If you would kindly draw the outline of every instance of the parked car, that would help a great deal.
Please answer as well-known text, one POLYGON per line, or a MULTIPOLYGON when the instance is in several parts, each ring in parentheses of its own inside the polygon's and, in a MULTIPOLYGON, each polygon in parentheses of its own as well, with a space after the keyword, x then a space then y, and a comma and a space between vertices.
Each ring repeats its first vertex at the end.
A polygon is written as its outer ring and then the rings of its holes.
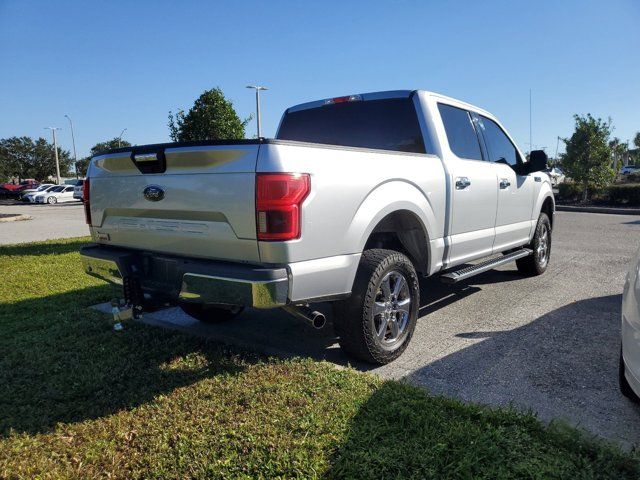
POLYGON ((631 262, 627 275, 623 291, 621 322, 621 345, 619 365, 619 384, 621 392, 634 402, 640 402, 640 249, 631 262))
POLYGON ((40 190, 25 194, 21 196, 21 201, 29 203, 36 203, 36 197, 40 196, 53 191, 55 189, 61 187, 58 185, 50 185, 40 190))
POLYGON ((334 301, 334 327, 343 350, 357 358, 382 365, 403 353, 413 335, 420 306, 418 275, 439 275, 443 282, 453 284, 513 260, 523 275, 540 275, 548 268, 555 206, 544 151, 533 151, 528 162, 499 121, 489 112, 454 99, 424 91, 391 91, 332 98, 294 106, 284 113, 275 139, 236 140, 152 145, 111 150, 92 159, 84 186, 86 216, 94 244, 80 250, 86 272, 124 286, 124 298, 135 315, 144 305, 143 292, 178 303, 186 313, 206 323, 233 319, 246 307, 281 308, 319 328, 324 325, 324 315, 308 306, 318 301, 334 301), (468 262, 485 259, 471 268, 468 262))
POLYGON ((0 185, 0 187, 4 188, 5 190, 19 192, 28 189, 33 189, 39 187, 39 182, 33 179, 26 179, 16 184, 8 182, 0 185))
POLYGON ((78 180, 74 187, 74 192, 73 197, 74 199, 82 201, 83 199, 83 188, 84 180, 80 179, 81 180, 78 180))
POLYGON ((620 172, 623 175, 627 175, 632 173, 636 173, 640 172, 640 167, 630 165, 623 167, 620 172))
POLYGON ((35 196, 35 203, 42 203, 55 204, 61 202, 69 201, 73 201, 73 192, 74 186, 69 186, 61 185, 55 187, 49 191, 39 195, 35 196))
POLYGON ((25 199, 26 196, 32 194, 46 191, 48 189, 54 186, 57 186, 54 184, 42 184, 36 188, 32 189, 26 189, 22 191, 21 191, 19 199, 26 202, 30 200, 25 199))
POLYGON ((563 172, 560 168, 556 167, 552 167, 552 168, 545 169, 550 178, 552 186, 556 186, 565 181, 565 176, 563 172))
POLYGON ((12 183, 5 183, 1 185, 2 189, 2 193, 4 197, 18 199, 23 191, 29 189, 34 189, 38 187, 39 183, 32 179, 28 179, 20 182, 16 184, 12 183))

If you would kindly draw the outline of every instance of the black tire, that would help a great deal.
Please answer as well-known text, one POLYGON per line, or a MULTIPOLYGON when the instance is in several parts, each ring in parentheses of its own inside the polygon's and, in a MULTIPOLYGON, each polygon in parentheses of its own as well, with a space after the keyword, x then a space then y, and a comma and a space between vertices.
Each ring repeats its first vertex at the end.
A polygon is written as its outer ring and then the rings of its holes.
POLYGON ((369 363, 386 364, 398 358, 408 346, 414 332, 418 315, 420 298, 418 277, 410 260, 404 255, 396 251, 379 249, 372 249, 364 252, 357 271, 351 296, 347 299, 334 303, 334 328, 341 346, 347 354, 369 363), (383 290, 390 294, 385 296, 383 290), (383 301, 388 298, 388 302, 383 301))
POLYGON ((625 367, 622 352, 622 346, 620 350, 619 367, 619 387, 622 394, 630 400, 635 403, 640 403, 640 398, 633 390, 627 380, 625 376, 625 367))
POLYGON ((204 304, 181 302, 179 305, 182 310, 188 315, 204 323, 214 324, 221 323, 231 320, 239 315, 245 309, 240 306, 228 306, 204 304))
POLYGON ((516 260, 517 267, 519 272, 527 276, 535 276, 540 275, 545 272, 548 266, 550 258, 552 242, 551 226, 549 218, 546 213, 541 212, 536 227, 535 233, 532 242, 526 247, 533 250, 533 254, 523 258, 516 260))

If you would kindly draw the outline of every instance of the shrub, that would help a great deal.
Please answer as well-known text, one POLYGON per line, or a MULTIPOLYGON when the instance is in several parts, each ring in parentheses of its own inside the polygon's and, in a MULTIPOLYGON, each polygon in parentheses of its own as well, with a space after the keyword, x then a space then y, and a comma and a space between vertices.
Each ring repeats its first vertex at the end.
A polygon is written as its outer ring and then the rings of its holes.
MULTIPOLYGON (((559 191, 557 196, 564 201, 577 202, 583 201, 582 200, 584 189, 583 184, 572 182, 564 182, 558 185, 558 189, 559 191)), ((602 200, 606 198, 607 192, 605 188, 599 187, 593 184, 589 184, 588 189, 588 198, 594 200, 602 200)))
POLYGON ((564 200, 574 201, 581 196, 582 192, 582 185, 576 183, 570 182, 563 182, 558 185, 558 197, 564 200))
POLYGON ((639 183, 640 181, 640 173, 631 173, 625 176, 624 177, 624 183, 639 183))
POLYGON ((627 183, 628 184, 613 185, 608 188, 608 193, 609 201, 615 204, 636 205, 640 205, 640 184, 636 183, 635 184, 627 183))

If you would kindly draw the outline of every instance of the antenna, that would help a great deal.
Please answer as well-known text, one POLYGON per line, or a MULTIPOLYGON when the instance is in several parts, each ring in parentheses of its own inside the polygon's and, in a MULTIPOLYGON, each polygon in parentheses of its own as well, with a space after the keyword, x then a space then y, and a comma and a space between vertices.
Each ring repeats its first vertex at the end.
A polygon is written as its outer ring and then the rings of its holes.
POLYGON ((533 148, 532 137, 532 91, 530 88, 529 93, 529 138, 530 154, 533 148))

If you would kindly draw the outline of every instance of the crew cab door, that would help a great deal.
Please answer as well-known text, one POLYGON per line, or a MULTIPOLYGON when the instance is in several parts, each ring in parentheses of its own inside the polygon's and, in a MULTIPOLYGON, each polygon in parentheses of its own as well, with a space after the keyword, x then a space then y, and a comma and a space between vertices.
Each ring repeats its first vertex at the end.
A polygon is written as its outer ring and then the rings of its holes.
POLYGON ((448 240, 450 244, 446 266, 450 267, 491 254, 494 245, 497 199, 498 195, 496 170, 490 163, 483 160, 480 137, 469 111, 444 103, 438 103, 438 108, 443 124, 449 148, 442 149, 447 171, 449 175, 451 202, 448 240))
POLYGON ((536 219, 532 219, 532 212, 535 190, 534 175, 521 175, 523 161, 516 147, 498 123, 487 117, 480 115, 473 115, 485 141, 487 157, 496 173, 498 198, 493 253, 498 253, 517 246, 527 244, 536 219))

